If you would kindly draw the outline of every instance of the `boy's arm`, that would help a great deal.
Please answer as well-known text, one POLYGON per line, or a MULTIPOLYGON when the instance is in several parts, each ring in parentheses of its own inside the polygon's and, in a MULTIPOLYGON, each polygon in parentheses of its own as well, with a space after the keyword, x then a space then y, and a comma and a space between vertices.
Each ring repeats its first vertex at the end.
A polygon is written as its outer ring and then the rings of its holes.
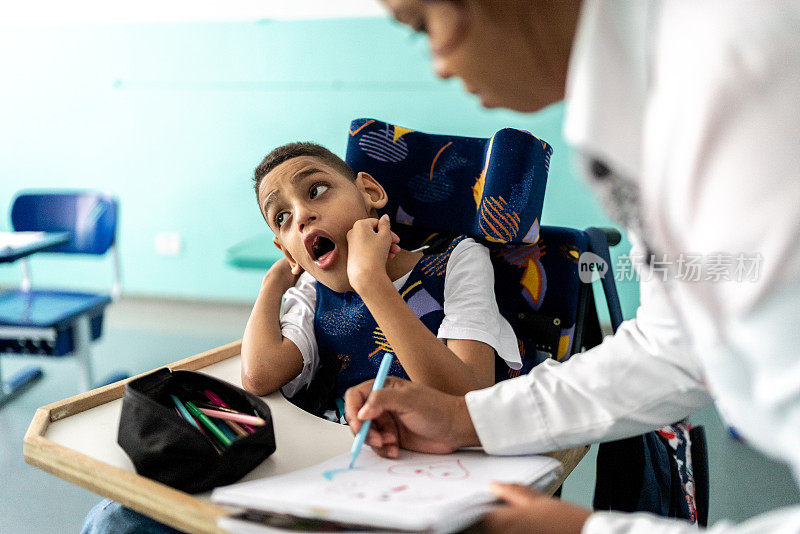
POLYGON ((257 395, 264 395, 271 393, 287 383, 299 374, 303 367, 303 357, 297 346, 290 340, 282 336, 280 324, 280 307, 283 294, 296 283, 298 277, 292 274, 287 259, 281 259, 272 266, 263 279, 261 288, 246 326, 242 341, 242 383, 245 389, 257 395))
POLYGON ((464 340, 449 340, 446 346, 419 320, 399 294, 386 273, 385 266, 392 238, 388 218, 359 220, 348 234, 349 253, 348 260, 348 275, 352 287, 362 298, 412 381, 418 382, 448 393, 462 395, 469 391, 491 386, 494 382, 494 349, 488 345, 478 341, 464 340))
POLYGON ((385 282, 374 278, 359 288, 359 293, 392 347, 397 357, 411 380, 453 395, 463 395, 470 391, 489 387, 494 384, 494 348, 480 341, 452 339, 448 340, 446 345, 433 334, 410 309, 387 276, 385 282))

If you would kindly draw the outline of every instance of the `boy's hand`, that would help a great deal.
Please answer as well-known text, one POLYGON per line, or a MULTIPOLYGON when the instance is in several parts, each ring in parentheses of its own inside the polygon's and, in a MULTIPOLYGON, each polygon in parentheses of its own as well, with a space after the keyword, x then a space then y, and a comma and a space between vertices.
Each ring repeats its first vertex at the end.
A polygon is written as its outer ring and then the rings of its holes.
POLYGON ((347 273, 350 284, 357 293, 361 294, 372 282, 381 281, 380 274, 386 276, 386 264, 389 258, 393 257, 400 251, 398 244, 400 238, 391 231, 388 214, 379 219, 371 218, 358 220, 347 234, 348 250, 347 273))
POLYGON ((301 269, 298 274, 294 274, 290 265, 286 258, 281 258, 270 267, 262 282, 262 289, 268 286, 272 287, 278 290, 281 294, 292 287, 294 287, 303 271, 301 269))

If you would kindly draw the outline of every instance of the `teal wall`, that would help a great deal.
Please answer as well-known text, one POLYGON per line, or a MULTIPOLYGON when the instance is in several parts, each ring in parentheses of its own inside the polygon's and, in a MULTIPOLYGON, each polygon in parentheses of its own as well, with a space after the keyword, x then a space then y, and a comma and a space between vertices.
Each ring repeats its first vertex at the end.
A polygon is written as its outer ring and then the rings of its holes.
MULTIPOLYGON (((268 231, 259 214, 251 187, 251 171, 270 148, 293 140, 313 140, 343 154, 350 119, 369 115, 424 131, 483 136, 505 126, 528 129, 555 146, 542 223, 577 226, 609 223, 572 167, 571 154, 560 134, 564 106, 556 105, 531 115, 485 110, 454 81, 440 82, 431 74, 425 42, 386 19, 359 19, 285 22, 146 24, 4 30, 0 38, 0 210, 4 210, 17 190, 24 188, 96 188, 115 192, 121 200, 120 248, 126 294, 229 301, 253 301, 263 273, 226 266, 225 249, 246 238, 268 231), (178 232, 184 241, 184 252, 175 258, 156 255, 153 238, 161 231, 178 232)), ((46 283, 70 282, 79 287, 103 287, 109 278, 106 261, 56 261, 39 255, 33 262, 35 281, 46 283)), ((621 287, 626 316, 634 310, 639 295, 629 282, 621 287)), ((0 266, 0 285, 18 280, 18 267, 0 266)), ((8 229, 8 219, 2 218, 0 229, 8 229)))

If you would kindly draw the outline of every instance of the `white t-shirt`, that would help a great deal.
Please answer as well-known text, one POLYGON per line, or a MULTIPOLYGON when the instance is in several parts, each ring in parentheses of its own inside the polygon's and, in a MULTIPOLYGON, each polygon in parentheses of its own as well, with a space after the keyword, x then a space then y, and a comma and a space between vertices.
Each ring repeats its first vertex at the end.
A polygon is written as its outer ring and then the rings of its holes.
MULTIPOLYGON (((446 266, 444 289, 444 318, 437 333, 438 339, 462 339, 479 341, 490 345, 511 369, 521 369, 522 363, 516 337, 511 326, 499 312, 494 293, 494 276, 488 249, 482 245, 469 238, 460 242, 453 250, 446 266)), ((281 389, 288 396, 292 396, 311 381, 319 365, 320 358, 314 330, 314 322, 316 299, 316 281, 309 273, 303 273, 294 287, 286 292, 281 311, 281 327, 282 335, 293 342, 301 352, 303 359, 303 368, 300 374, 281 389)), ((410 272, 392 283, 399 291, 408 278, 410 272)))

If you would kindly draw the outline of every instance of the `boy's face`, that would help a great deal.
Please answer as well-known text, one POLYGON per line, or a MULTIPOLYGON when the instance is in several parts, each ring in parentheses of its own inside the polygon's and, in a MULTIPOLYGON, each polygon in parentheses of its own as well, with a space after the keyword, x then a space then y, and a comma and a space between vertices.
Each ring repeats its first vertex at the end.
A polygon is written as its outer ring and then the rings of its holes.
POLYGON ((285 254, 296 275, 303 270, 307 271, 316 279, 334 291, 343 292, 352 290, 347 277, 347 233, 356 221, 377 215, 376 210, 384 206, 387 200, 385 190, 367 173, 359 173, 355 182, 320 159, 310 156, 300 156, 288 160, 277 166, 264 177, 259 187, 258 198, 262 213, 275 234, 274 244, 285 254))

